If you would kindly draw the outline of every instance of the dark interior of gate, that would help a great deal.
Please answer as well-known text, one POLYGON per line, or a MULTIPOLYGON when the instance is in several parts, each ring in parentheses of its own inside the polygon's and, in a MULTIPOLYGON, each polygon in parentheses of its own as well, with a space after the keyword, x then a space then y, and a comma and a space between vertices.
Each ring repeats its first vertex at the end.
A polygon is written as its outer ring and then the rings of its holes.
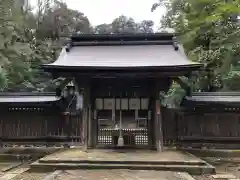
POLYGON ((93 88, 94 102, 95 106, 94 109, 95 118, 97 122, 97 146, 114 146, 114 147, 118 146, 118 139, 120 135, 122 135, 125 147, 149 147, 148 139, 152 137, 149 127, 151 123, 151 109, 149 106, 149 101, 151 92, 151 86, 150 81, 146 80, 129 80, 123 79, 116 82, 116 80, 105 81, 100 84, 96 83, 93 88))

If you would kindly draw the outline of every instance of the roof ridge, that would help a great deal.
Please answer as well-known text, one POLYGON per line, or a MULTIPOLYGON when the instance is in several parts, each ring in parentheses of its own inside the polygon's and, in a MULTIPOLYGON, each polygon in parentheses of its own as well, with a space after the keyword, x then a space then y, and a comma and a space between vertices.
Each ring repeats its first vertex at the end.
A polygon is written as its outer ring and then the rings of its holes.
POLYGON ((71 39, 72 42, 86 41, 90 42, 88 41, 127 41, 146 40, 173 40, 174 34, 172 33, 134 33, 130 34, 83 34, 75 36, 72 36, 71 39))

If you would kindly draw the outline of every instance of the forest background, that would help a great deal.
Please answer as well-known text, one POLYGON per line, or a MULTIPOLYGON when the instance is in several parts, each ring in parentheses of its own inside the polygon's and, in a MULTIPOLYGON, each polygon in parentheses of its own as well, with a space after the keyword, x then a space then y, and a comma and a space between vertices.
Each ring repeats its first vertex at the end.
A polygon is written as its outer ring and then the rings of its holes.
MULTIPOLYGON (((31 7, 27 5, 26 0, 0 0, 0 90, 9 92, 30 91, 54 91, 62 79, 54 79, 40 68, 41 64, 53 62, 58 56, 60 50, 71 34, 95 33, 99 34, 122 33, 153 33, 154 22, 151 20, 144 20, 140 22, 135 22, 133 18, 122 15, 115 19, 109 24, 103 24, 95 26, 91 25, 89 19, 81 12, 68 8, 67 4, 61 2, 57 0, 38 0, 37 9, 33 12, 31 7)), ((149 11, 154 11, 160 6, 164 6, 167 10, 165 15, 161 19, 159 32, 166 32, 166 29, 172 29, 177 35, 177 37, 184 47, 185 52, 191 61, 204 63, 207 71, 202 71, 188 79, 182 78, 191 87, 192 91, 240 91, 240 23, 239 19, 240 9, 240 0, 158 0, 149 11)), ((166 98, 164 103, 173 106, 178 105, 185 92, 174 82, 172 87, 167 94, 163 94, 166 98)))

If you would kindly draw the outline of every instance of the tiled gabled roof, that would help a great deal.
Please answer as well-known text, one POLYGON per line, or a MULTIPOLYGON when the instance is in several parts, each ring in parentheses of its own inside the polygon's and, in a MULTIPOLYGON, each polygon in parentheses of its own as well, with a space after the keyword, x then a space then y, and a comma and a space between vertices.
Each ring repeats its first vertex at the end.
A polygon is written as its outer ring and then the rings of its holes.
POLYGON ((159 68, 169 70, 167 69, 195 67, 195 69, 201 68, 202 64, 192 62, 188 60, 181 46, 176 44, 173 34, 164 34, 159 33, 155 34, 144 34, 122 35, 81 35, 77 37, 73 37, 69 45, 63 48, 59 57, 54 63, 43 65, 44 69, 85 69, 83 70, 94 69, 106 70, 113 69, 123 70, 132 69, 143 69, 159 68))

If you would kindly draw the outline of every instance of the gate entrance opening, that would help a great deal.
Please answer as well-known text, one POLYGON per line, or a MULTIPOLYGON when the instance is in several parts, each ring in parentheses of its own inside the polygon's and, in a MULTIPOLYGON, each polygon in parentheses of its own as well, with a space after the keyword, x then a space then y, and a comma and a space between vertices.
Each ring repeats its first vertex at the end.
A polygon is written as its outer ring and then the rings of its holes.
POLYGON ((95 111, 97 123, 97 146, 101 147, 104 146, 119 146, 119 138, 123 138, 123 143, 125 147, 148 147, 149 145, 148 139, 152 136, 151 132, 149 131, 149 127, 151 119, 151 110, 149 106, 149 95, 145 88, 140 86, 123 86, 118 88, 119 85, 113 84, 110 86, 101 88, 99 87, 97 88, 99 92, 101 91, 104 96, 95 98, 95 111))

